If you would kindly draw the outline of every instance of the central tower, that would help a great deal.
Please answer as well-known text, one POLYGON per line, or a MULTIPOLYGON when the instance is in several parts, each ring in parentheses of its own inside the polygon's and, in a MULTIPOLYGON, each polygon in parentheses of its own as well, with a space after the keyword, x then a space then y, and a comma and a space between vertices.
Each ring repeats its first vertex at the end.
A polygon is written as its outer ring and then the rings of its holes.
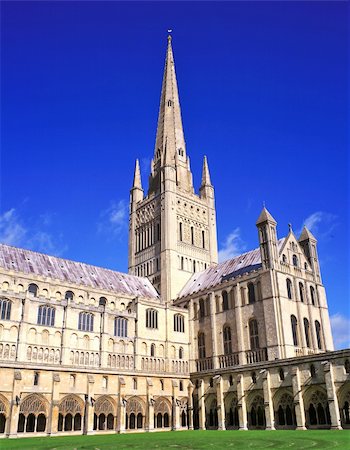
POLYGON ((161 295, 162 300, 166 302, 177 297, 178 293, 194 272, 205 270, 210 264, 217 264, 217 245, 214 189, 211 183, 208 164, 205 156, 203 163, 202 180, 198 195, 194 192, 190 162, 186 149, 171 40, 169 35, 162 86, 154 156, 152 161, 148 192, 145 197, 142 186, 139 162, 136 161, 133 184, 130 197, 129 242, 129 273, 149 278, 161 295))

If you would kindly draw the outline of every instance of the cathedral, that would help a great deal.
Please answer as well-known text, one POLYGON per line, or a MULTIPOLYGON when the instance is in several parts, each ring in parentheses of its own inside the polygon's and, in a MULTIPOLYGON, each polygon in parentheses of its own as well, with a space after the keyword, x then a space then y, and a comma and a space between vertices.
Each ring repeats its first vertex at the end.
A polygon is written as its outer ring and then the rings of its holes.
POLYGON ((257 220, 257 248, 218 264, 215 195, 207 159, 203 158, 202 180, 198 191, 193 185, 190 161, 185 142, 171 39, 169 35, 167 48, 154 153, 147 189, 143 189, 139 164, 137 160, 130 197, 128 274, 0 244, 0 437, 88 434, 193 429, 273 429, 350 428, 350 350, 334 350, 325 290, 321 278, 316 239, 306 227, 297 237, 291 228, 287 236, 278 237, 276 220, 264 206, 257 220))

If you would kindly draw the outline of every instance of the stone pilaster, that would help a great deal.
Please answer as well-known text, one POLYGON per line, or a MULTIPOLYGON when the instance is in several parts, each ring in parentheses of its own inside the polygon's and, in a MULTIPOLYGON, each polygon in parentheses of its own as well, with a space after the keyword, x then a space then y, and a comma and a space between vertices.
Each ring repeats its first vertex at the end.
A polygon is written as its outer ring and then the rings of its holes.
POLYGON ((84 422, 84 434, 94 434, 93 426, 94 424, 94 408, 93 404, 94 392, 94 376, 89 374, 87 376, 87 394, 85 394, 85 414, 86 416, 84 422))
POLYGON ((154 404, 155 402, 153 398, 153 383, 151 378, 147 378, 146 382, 147 390, 147 410, 146 425, 145 427, 146 431, 153 431, 154 429, 154 404))
POLYGON ((296 429, 301 430, 306 430, 305 421, 305 413, 304 404, 301 387, 299 367, 293 367, 291 372, 292 380, 293 394, 295 407, 296 421, 296 425, 297 425, 296 429))
POLYGON ((237 378, 237 393, 238 403, 239 425, 239 429, 242 430, 248 430, 247 417, 247 409, 246 404, 245 389, 244 376, 242 375, 238 375, 237 378))
POLYGON ((274 413, 272 396, 271 389, 270 374, 268 370, 264 370, 266 371, 263 374, 263 385, 264 403, 266 423, 266 430, 275 430, 274 417, 274 413))
POLYGON ((217 408, 218 418, 218 429, 220 430, 224 430, 226 429, 225 424, 225 409, 223 393, 223 378, 219 375, 215 377, 214 378, 216 385, 217 408))
POLYGON ((206 420, 205 401, 204 380, 200 380, 200 384, 198 390, 198 394, 199 414, 199 429, 204 430, 206 429, 205 424, 206 420))
POLYGON ((327 362, 324 365, 325 378, 329 408, 331 419, 331 429, 342 429, 341 423, 341 419, 339 409, 339 405, 334 382, 333 367, 331 363, 327 362))
POLYGON ((217 336, 216 321, 216 307, 215 296, 214 292, 210 292, 209 295, 210 313, 211 335, 212 339, 213 361, 213 366, 214 370, 219 368, 218 353, 217 336))
POLYGON ((246 364, 245 357, 245 349, 244 338, 243 323, 241 311, 242 311, 240 299, 240 284, 239 283, 233 288, 235 303, 235 317, 236 321, 237 339, 237 347, 239 351, 239 361, 240 365, 246 364))
POLYGON ((180 414, 179 401, 177 398, 178 390, 178 384, 176 380, 172 380, 172 400, 173 398, 172 405, 172 416, 173 414, 172 421, 172 430, 178 430, 180 427, 180 423, 179 418, 180 414))
POLYGON ((52 380, 52 387, 51 408, 51 412, 48 418, 47 429, 48 435, 56 435, 58 430, 59 405, 59 396, 60 378, 59 373, 55 372, 52 375, 53 379, 52 380))
POLYGON ((191 381, 189 381, 188 388, 188 428, 189 430, 193 430, 193 396, 192 398, 193 393, 193 389, 194 387, 191 381))
POLYGON ((117 431, 120 433, 125 433, 126 425, 125 421, 126 419, 126 406, 127 402, 125 396, 125 385, 126 385, 125 381, 123 377, 119 377, 119 392, 118 413, 118 418, 117 431))
POLYGON ((9 423, 8 428, 9 432, 8 437, 12 438, 17 436, 17 431, 19 414, 20 410, 21 392, 21 386, 22 376, 20 370, 15 369, 14 372, 13 388, 11 404, 10 406, 9 423))

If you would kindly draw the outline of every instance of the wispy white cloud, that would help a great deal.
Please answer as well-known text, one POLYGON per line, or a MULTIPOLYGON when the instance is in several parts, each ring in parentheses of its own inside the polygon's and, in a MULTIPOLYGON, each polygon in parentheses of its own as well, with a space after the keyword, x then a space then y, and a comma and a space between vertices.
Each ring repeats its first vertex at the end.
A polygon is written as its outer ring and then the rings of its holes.
POLYGON ((0 242, 10 245, 27 248, 41 252, 59 256, 67 250, 67 246, 62 244, 62 236, 55 238, 45 228, 52 222, 47 219, 52 216, 48 213, 41 214, 38 219, 33 225, 24 220, 20 213, 15 208, 11 208, 0 215, 0 242))
POLYGON ((221 246, 218 253, 219 262, 227 260, 236 256, 240 254, 245 250, 246 246, 240 235, 240 228, 236 227, 227 237, 221 246))
POLYGON ((27 231, 21 223, 15 208, 13 208, 0 215, 0 241, 6 244, 16 246, 21 245, 25 238, 27 231))
POLYGON ((112 202, 110 207, 103 211, 102 210, 100 222, 98 224, 98 232, 112 235, 113 237, 121 235, 127 229, 128 211, 128 203, 123 199, 117 202, 112 202))
POLYGON ((337 349, 350 348, 350 318, 345 316, 340 313, 336 313, 330 317, 331 324, 334 342, 335 348, 337 349))
POLYGON ((337 221, 337 216, 331 213, 326 212, 322 211, 317 211, 308 216, 304 221, 300 231, 300 233, 302 229, 305 225, 318 239, 324 239, 330 237, 332 233, 338 224, 337 221))

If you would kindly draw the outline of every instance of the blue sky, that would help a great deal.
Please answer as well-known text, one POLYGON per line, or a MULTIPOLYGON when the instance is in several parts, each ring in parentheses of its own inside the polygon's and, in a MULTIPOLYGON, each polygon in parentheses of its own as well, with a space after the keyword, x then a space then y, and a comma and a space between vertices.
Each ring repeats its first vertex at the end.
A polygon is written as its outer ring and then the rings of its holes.
POLYGON ((319 254, 338 348, 350 345, 348 208, 349 200, 347 141, 348 103, 348 4, 344 2, 68 2, 1 2, 1 187, 0 240, 11 244, 123 271, 127 271, 127 206, 135 158, 140 157, 144 186, 153 152, 168 28, 173 28, 173 43, 186 141, 195 183, 199 187, 203 153, 207 155, 216 192, 219 249, 222 255, 230 256, 257 247, 256 220, 264 202, 277 221, 279 237, 287 235, 289 221, 297 233, 306 221, 319 241, 319 254))

